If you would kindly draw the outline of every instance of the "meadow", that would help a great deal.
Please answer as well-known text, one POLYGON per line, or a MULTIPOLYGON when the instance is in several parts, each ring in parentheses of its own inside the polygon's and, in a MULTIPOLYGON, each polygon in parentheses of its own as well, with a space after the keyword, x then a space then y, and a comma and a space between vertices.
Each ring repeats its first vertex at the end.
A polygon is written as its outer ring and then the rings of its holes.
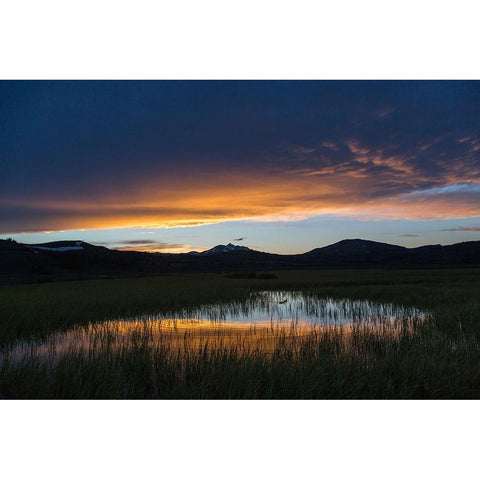
POLYGON ((313 399, 480 398, 480 278, 478 269, 452 270, 349 270, 285 271, 264 275, 226 276, 219 274, 199 274, 6 286, 0 287, 0 349, 5 353, 15 342, 47 339, 54 332, 89 329, 91 340, 98 347, 66 351, 54 361, 46 362, 32 354, 14 360, 4 353, 0 366, 0 397, 5 398, 67 398, 260 399, 313 399), (289 290, 304 291, 320 297, 368 300, 418 308, 430 312, 426 320, 400 329, 336 328, 289 329, 284 327, 264 328, 227 335, 217 333, 213 344, 211 331, 187 329, 161 334, 153 344, 148 322, 137 322, 133 337, 119 347, 107 322, 116 319, 133 319, 151 315, 168 315, 181 309, 188 310, 207 304, 245 301, 252 293, 264 290, 289 290))

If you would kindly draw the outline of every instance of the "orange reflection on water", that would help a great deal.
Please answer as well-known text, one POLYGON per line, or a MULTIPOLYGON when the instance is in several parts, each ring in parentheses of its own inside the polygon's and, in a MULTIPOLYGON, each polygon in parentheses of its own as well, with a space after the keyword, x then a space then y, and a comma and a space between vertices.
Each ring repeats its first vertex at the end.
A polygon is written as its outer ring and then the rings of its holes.
POLYGON ((51 336, 47 341, 36 344, 28 343, 17 344, 8 354, 9 358, 17 361, 29 355, 53 363, 66 354, 93 356, 100 355, 106 352, 134 352, 140 349, 147 349, 153 353, 161 351, 176 356, 203 352, 220 351, 242 355, 261 354, 270 354, 280 350, 286 350, 295 355, 307 346, 318 348, 322 342, 334 342, 337 348, 343 350, 352 348, 352 340, 361 335, 367 335, 393 339, 408 331, 413 331, 413 320, 407 323, 396 321, 385 323, 362 325, 318 325, 300 322, 238 323, 213 322, 209 320, 190 320, 165 319, 145 321, 110 321, 77 328, 51 336))
POLYGON ((244 355, 270 353, 287 348, 290 353, 295 354, 307 347, 320 348, 321 344, 334 343, 337 348, 351 348, 351 343, 362 337, 378 336, 385 340, 394 339, 406 332, 412 331, 416 323, 425 321, 426 314, 415 308, 362 300, 324 298, 298 291, 262 291, 252 293, 245 301, 204 305, 188 310, 181 310, 168 317, 146 317, 130 320, 112 320, 75 327, 65 332, 58 332, 39 342, 32 341, 15 344, 6 355, 15 360, 29 357, 53 362, 64 354, 87 355, 94 358, 107 352, 137 352, 147 348, 151 354, 167 352, 177 356, 182 353, 221 351, 244 355))

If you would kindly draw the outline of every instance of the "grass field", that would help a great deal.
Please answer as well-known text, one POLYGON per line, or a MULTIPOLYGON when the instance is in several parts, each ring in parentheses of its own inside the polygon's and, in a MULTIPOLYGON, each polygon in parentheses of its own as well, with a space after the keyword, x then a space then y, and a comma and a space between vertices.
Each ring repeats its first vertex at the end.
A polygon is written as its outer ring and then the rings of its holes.
POLYGON ((426 321, 392 336, 389 331, 373 332, 368 330, 320 329, 310 332, 287 332, 282 330, 258 332, 255 340, 267 341, 270 349, 257 348, 238 335, 212 349, 189 332, 183 333, 181 349, 168 337, 152 346, 145 331, 140 329, 134 340, 118 349, 106 342, 92 352, 67 351, 57 362, 42 362, 34 356, 27 356, 19 361, 3 360, 0 369, 0 395, 4 398, 350 398, 480 398, 480 270, 350 270, 276 272, 276 278, 227 278, 219 274, 192 275, 9 286, 0 287, 0 335, 2 350, 18 340, 41 339, 52 333, 119 318, 134 318, 139 315, 163 315, 209 303, 245 300, 255 290, 303 290, 322 297, 366 299, 420 308, 431 313, 426 321))

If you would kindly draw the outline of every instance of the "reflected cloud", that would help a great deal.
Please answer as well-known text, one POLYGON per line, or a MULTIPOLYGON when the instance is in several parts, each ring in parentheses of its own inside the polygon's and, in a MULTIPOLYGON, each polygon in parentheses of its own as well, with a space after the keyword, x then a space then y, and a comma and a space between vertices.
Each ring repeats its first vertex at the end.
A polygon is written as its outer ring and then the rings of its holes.
MULTIPOLYGON (((180 310, 169 316, 141 316, 135 319, 107 320, 52 334, 44 341, 19 342, 7 350, 6 359, 16 362, 32 357, 56 363, 65 353, 92 354, 96 351, 107 348, 119 349, 140 343, 149 348, 167 347, 173 349, 203 350, 230 347, 244 349, 252 348, 256 351, 268 353, 290 339, 293 343, 306 336, 340 334, 349 340, 354 333, 364 332, 393 339, 415 328, 428 319, 428 313, 416 308, 362 300, 324 298, 298 291, 263 291, 253 293, 243 301, 211 304, 180 310)), ((3 360, 0 354, 0 367, 3 360)))

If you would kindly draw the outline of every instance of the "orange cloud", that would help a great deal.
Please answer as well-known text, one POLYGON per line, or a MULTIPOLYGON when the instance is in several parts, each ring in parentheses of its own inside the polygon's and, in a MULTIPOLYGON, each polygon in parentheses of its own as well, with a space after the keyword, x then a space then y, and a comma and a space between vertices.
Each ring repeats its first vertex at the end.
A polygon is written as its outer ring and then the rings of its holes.
POLYGON ((271 173, 264 170, 243 172, 235 171, 212 174, 206 172, 181 178, 177 176, 149 179, 119 188, 110 187, 92 197, 88 195, 72 200, 68 195, 51 200, 48 194, 36 196, 35 200, 10 201, 6 198, 2 199, 1 232, 6 233, 132 227, 181 227, 217 223, 232 220, 249 220, 272 221, 295 220, 323 214, 350 215, 380 218, 460 218, 480 215, 480 183, 471 183, 455 189, 454 184, 468 181, 468 174, 453 166, 440 189, 431 188, 433 182, 416 174, 403 159, 374 157, 360 167, 348 163, 316 169, 312 168, 271 173), (383 168, 377 172, 378 162, 383 168))
POLYGON ((370 148, 366 147, 360 145, 360 143, 354 140, 350 140, 346 142, 351 152, 355 154, 366 154, 370 152, 370 148))
POLYGON ((192 251, 193 249, 190 245, 184 244, 174 244, 152 243, 145 244, 134 244, 126 246, 112 247, 117 250, 124 251, 135 251, 155 253, 184 253, 192 251))

